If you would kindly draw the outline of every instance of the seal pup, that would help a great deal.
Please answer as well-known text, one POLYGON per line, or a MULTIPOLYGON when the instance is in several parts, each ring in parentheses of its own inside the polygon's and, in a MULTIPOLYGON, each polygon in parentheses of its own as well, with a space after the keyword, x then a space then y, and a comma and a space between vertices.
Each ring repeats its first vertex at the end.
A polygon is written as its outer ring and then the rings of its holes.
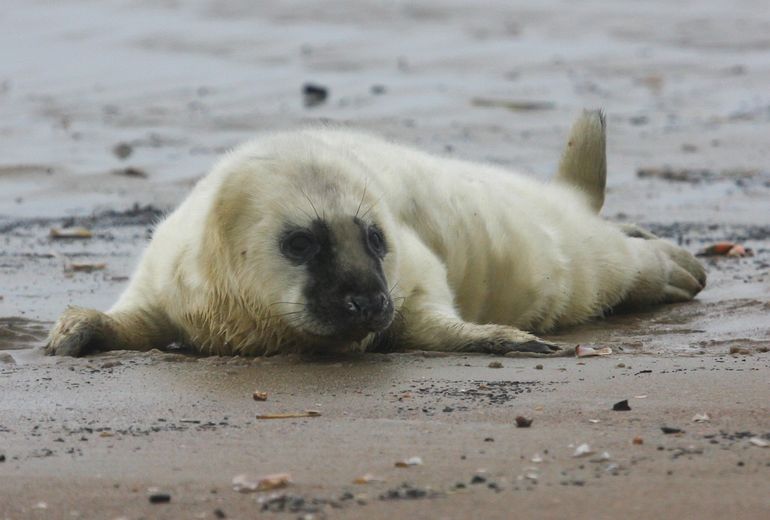
POLYGON ((586 112, 574 123, 555 178, 549 184, 491 165, 435 156, 363 133, 332 129, 310 129, 265 135, 228 153, 156 229, 125 292, 107 313, 70 306, 53 327, 46 347, 47 353, 77 356, 110 349, 147 350, 179 341, 207 353, 223 355, 258 355, 307 350, 342 351, 394 348, 541 356, 563 355, 572 352, 533 335, 594 318, 617 306, 638 306, 690 300, 705 286, 705 271, 690 253, 635 226, 620 227, 597 216, 603 203, 606 172, 604 116, 599 111, 586 112))

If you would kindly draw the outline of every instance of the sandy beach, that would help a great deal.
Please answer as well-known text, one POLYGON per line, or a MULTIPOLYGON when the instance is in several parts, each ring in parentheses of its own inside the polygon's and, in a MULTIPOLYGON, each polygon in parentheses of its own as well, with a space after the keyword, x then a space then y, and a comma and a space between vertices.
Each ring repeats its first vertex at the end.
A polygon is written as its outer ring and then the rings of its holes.
POLYGON ((602 518, 764 518, 770 509, 770 237, 770 15, 761 1, 680 3, 662 2, 356 2, 55 2, 12 0, 0 18, 0 519, 55 518, 602 518), (709 284, 694 302, 613 316, 547 336, 562 344, 612 347, 611 357, 542 360, 504 358, 496 369, 490 357, 401 353, 318 358, 203 358, 184 352, 116 352, 80 359, 43 357, 40 348, 50 325, 69 303, 106 310, 121 293, 156 221, 175 206, 223 152, 260 132, 325 123, 363 129, 434 152, 498 164, 544 179, 551 177, 571 121, 585 107, 607 111, 609 176, 605 218, 640 224, 694 252, 725 239, 754 251, 745 258, 704 258, 709 284), (286 488, 248 493, 233 490, 233 477, 290 473, 286 488), (307 83, 327 88, 328 98, 308 107, 301 92, 307 83), (57 239, 50 232, 80 226, 90 229, 91 238, 57 239), (257 419, 258 415, 318 410, 317 418, 257 419), (534 420, 529 428, 516 427, 517 415, 534 420), (422 463, 402 468, 395 463, 415 457, 422 463), (264 403, 251 399, 255 390, 269 393, 264 403), (367 473, 376 478, 362 485, 353 482, 367 473), (631 411, 612 410, 625 399, 631 411))

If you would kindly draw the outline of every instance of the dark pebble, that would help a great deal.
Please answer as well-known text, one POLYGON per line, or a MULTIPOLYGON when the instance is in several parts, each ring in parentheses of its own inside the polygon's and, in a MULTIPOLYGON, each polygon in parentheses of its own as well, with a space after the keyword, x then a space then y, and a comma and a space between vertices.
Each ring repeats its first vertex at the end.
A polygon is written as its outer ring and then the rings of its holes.
POLYGON ((484 439, 484 442, 494 442, 494 438, 490 437, 488 437, 484 439))
POLYGON ((740 462, 737 462, 737 466, 742 467, 746 464, 742 461, 738 461, 740 462))
POLYGON ((319 105, 326 101, 328 94, 328 89, 322 86, 308 83, 303 86, 303 93, 304 105, 307 107, 311 107, 319 105))
POLYGON ((120 159, 124 159, 131 155, 133 151, 133 147, 127 143, 119 143, 114 146, 112 150, 114 155, 120 159))
POLYGON ((632 409, 629 405, 628 400, 623 400, 621 401, 616 403, 612 406, 613 411, 629 411, 632 409))
POLYGON ((454 409, 446 405, 442 411, 446 413, 452 412, 453 410, 454 409))
POLYGON ((678 428, 663 426, 662 428, 661 426, 661 431, 665 434, 671 434, 684 433, 684 430, 678 428))
POLYGON ((0 454, 0 462, 5 462, 6 458, 7 457, 3 454, 0 454))
POLYGON ((533 421, 533 419, 524 417, 525 416, 518 416, 515 418, 516 426, 519 428, 526 428, 530 427, 533 421))
POLYGON ((223 519, 227 517, 226 516, 225 512, 221 509, 215 509, 213 512, 214 516, 219 519, 223 519))
POLYGON ((480 475, 474 475, 471 480, 471 484, 478 484, 485 483, 487 479, 484 476, 480 475))
POLYGON ((149 496, 149 502, 153 504, 158 504, 169 503, 171 500, 171 495, 166 493, 155 493, 149 496))

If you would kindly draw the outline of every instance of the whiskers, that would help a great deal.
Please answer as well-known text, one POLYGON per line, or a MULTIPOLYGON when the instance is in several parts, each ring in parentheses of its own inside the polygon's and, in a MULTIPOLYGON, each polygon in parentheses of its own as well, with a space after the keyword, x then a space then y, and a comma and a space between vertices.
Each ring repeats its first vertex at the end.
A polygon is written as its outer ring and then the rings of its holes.
POLYGON ((275 319, 279 318, 285 321, 285 317, 298 316, 306 313, 305 309, 308 305, 306 303, 286 301, 277 301, 268 305, 268 319, 274 318, 275 319), (276 305, 291 305, 300 306, 301 309, 293 311, 286 312, 279 314, 274 314, 270 309, 276 305))

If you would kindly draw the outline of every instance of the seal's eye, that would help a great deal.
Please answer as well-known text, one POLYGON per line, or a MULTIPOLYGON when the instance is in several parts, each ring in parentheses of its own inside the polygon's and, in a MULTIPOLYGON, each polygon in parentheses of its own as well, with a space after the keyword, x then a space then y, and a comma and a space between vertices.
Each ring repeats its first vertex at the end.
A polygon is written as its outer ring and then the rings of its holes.
POLYGON ((373 253, 379 257, 384 257, 387 252, 385 240, 382 233, 376 227, 372 226, 368 228, 367 238, 369 246, 373 253))
POLYGON ((308 261, 319 251, 319 245, 314 235, 307 231, 303 230, 299 230, 288 233, 282 240, 280 245, 282 253, 290 259, 300 263, 308 261))

